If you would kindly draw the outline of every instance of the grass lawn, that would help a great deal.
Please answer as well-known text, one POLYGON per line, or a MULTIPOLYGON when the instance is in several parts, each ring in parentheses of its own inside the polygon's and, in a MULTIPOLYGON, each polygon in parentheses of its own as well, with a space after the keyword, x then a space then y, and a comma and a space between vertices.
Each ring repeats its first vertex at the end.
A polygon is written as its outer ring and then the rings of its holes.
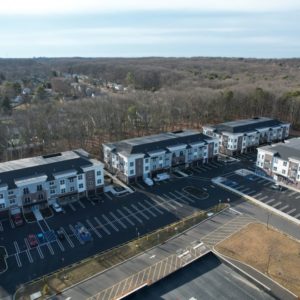
POLYGON ((300 242, 295 240, 284 234, 272 228, 268 229, 264 224, 250 224, 238 232, 216 246, 216 250, 223 254, 248 264, 265 274, 300 297, 300 242))

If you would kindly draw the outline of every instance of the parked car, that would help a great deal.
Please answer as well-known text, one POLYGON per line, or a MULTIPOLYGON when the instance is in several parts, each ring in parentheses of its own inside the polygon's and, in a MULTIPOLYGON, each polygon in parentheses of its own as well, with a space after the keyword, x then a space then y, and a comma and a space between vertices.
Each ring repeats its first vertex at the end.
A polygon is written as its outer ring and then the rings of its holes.
POLYGON ((33 234, 29 234, 27 240, 28 238, 28 240, 30 247, 33 247, 31 248, 38 246, 38 241, 35 235, 33 234))
POLYGON ((144 183, 149 186, 153 186, 154 184, 153 180, 151 178, 147 177, 143 179, 144 183))
POLYGON ((62 229, 58 229, 56 232, 58 239, 62 241, 63 239, 64 241, 65 237, 64 233, 62 229))
POLYGON ((63 211, 61 206, 56 202, 52 204, 52 209, 53 207, 54 211, 58 213, 63 211))
POLYGON ((78 222, 75 226, 75 229, 79 237, 83 242, 87 242, 92 241, 92 237, 90 232, 88 230, 82 223, 78 222))
POLYGON ((282 186, 278 184, 273 184, 271 187, 272 189, 277 190, 282 190, 282 186))
POLYGON ((159 175, 158 173, 154 179, 154 181, 161 181, 166 180, 170 178, 170 175, 166 173, 160 173, 159 175))
POLYGON ((11 216, 11 217, 13 221, 16 226, 20 226, 23 225, 23 219, 21 214, 19 213, 17 214, 15 214, 11 216))
POLYGON ((39 244, 42 244, 46 242, 46 241, 45 237, 43 233, 39 233, 36 235, 38 240, 39 244))

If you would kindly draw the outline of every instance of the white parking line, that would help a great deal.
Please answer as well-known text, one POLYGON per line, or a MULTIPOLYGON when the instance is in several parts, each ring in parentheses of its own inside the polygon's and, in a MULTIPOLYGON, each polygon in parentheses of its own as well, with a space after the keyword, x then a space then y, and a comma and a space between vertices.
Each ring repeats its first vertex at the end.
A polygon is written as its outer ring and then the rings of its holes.
POLYGON ((97 217, 94 217, 94 219, 100 227, 104 231, 109 235, 111 235, 111 233, 100 221, 97 217))
POLYGON ((3 232, 4 230, 1 220, 0 222, 0 231, 3 232))
POLYGON ((36 248, 38 252, 41 259, 44 259, 44 256, 40 246, 39 244, 36 248))
POLYGON ((300 199, 300 195, 296 197, 296 199, 300 199))
POLYGON ((289 205, 285 205, 285 206, 278 209, 281 211, 282 211, 289 207, 289 205))
POLYGON ((145 187, 140 184, 141 183, 136 182, 136 185, 140 188, 144 190, 145 190, 145 187))
POLYGON ((69 244, 70 244, 71 248, 74 248, 74 245, 67 233, 65 231, 63 227, 60 227, 60 228, 69 244))
POLYGON ((300 217, 300 213, 299 213, 293 217, 298 218, 300 217))
POLYGON ((82 200, 78 200, 79 205, 83 208, 87 208, 86 207, 81 201, 82 200))
POLYGON ((127 222, 133 226, 135 226, 135 223, 128 218, 120 209, 117 209, 117 211, 127 222))
POLYGON ((260 201, 262 201, 268 198, 268 196, 264 196, 262 197, 257 199, 260 201))
POLYGON ((109 200, 113 200, 111 196, 107 193, 104 193, 104 197, 105 195, 109 200))
POLYGON ((134 218, 139 222, 142 224, 143 224, 143 222, 140 218, 136 216, 136 214, 130 211, 129 208, 128 208, 124 206, 123 207, 124 211, 125 210, 134 218))
POLYGON ((171 192, 169 192, 170 195, 179 201, 185 204, 185 205, 189 205, 189 202, 183 199, 182 200, 182 196, 181 198, 180 196, 175 194, 171 192))
MULTIPOLYGON (((195 200, 192 199, 185 194, 181 192, 177 191, 174 191, 174 195, 176 193, 177 193, 183 202, 182 198, 183 198, 187 201, 193 203, 195 203, 195 200)), ((173 193, 169 193, 172 194, 173 194, 173 193)))
POLYGON ((262 184, 265 186, 273 184, 273 183, 269 181, 265 183, 262 184))
POLYGON ((127 229, 127 227, 116 215, 112 212, 110 212, 110 214, 121 226, 125 229, 127 229))
POLYGON ((145 202, 146 203, 160 214, 161 214, 161 215, 165 213, 161 210, 155 205, 151 203, 147 200, 144 200, 145 202))
POLYGON ((275 208, 278 207, 281 203, 282 205, 282 202, 278 202, 275 204, 271 206, 275 208))
POLYGON ((22 266, 22 264, 19 256, 16 252, 14 255, 17 262, 18 267, 21 268, 22 266))
POLYGON ((257 182, 260 183, 260 184, 266 181, 264 180, 266 179, 262 179, 257 182))
POLYGON ((146 214, 139 210, 140 209, 133 204, 131 204, 131 207, 134 209, 147 220, 151 219, 146 215, 146 214))
POLYGON ((262 195, 262 193, 258 193, 252 196, 255 198, 256 198, 261 195, 262 195))
POLYGON ((288 193, 288 197, 290 197, 298 193, 297 191, 294 191, 289 194, 288 193))
POLYGON ((253 195, 257 193, 257 191, 253 190, 249 192, 248 191, 248 195, 253 195))
POLYGON ((240 190, 240 192, 245 193, 245 192, 250 190, 250 188, 244 188, 240 190))
POLYGON ((30 252, 30 247, 26 238, 24 238, 24 241, 26 245, 26 249, 27 247, 26 252, 27 256, 30 263, 33 263, 33 259, 30 252))
POLYGON ((66 251, 65 250, 64 246, 62 244, 58 238, 57 237, 56 241, 58 245, 62 252, 66 251))
POLYGON ((47 246, 51 254, 54 255, 54 251, 50 243, 46 243, 47 246))
POLYGON ((296 208, 291 209, 290 211, 286 212, 286 214, 290 214, 294 212, 295 210, 296 212, 296 208))
POLYGON ((10 224, 13 229, 15 228, 15 226, 11 218, 9 218, 9 220, 10 224))
POLYGON ((157 198, 163 202, 160 204, 164 206, 164 208, 170 212, 170 209, 165 207, 164 205, 169 205, 172 209, 176 209, 176 207, 165 199, 158 195, 157 194, 157 198))
POLYGON ((178 207, 183 207, 183 205, 177 201, 169 197, 168 195, 164 194, 163 195, 164 197, 169 200, 169 204, 170 202, 175 203, 173 204, 180 206, 178 207))
POLYGON ((70 228, 74 235, 82 246, 84 243, 79 237, 74 227, 70 224, 69 223, 69 228, 70 228))
POLYGON ((152 212, 150 208, 147 207, 140 202, 136 203, 143 208, 141 209, 143 209, 149 212, 153 217, 157 217, 157 215, 153 212, 152 212))
POLYGON ((103 219, 116 231, 119 232, 119 229, 112 223, 113 222, 109 220, 108 217, 106 217, 103 213, 102 215, 103 219))
POLYGON ((69 206, 72 210, 73 211, 74 211, 75 213, 76 209, 73 205, 72 203, 67 204, 69 205, 69 206))
POLYGON ((245 186, 243 185, 239 185, 234 188, 238 190, 239 190, 243 188, 245 188, 245 186))
POLYGON ((102 238, 102 236, 93 225, 88 219, 86 221, 89 226, 93 231, 96 235, 97 237, 102 238))
POLYGON ((275 199, 271 199, 267 201, 266 200, 265 204, 269 204, 275 201, 275 199))

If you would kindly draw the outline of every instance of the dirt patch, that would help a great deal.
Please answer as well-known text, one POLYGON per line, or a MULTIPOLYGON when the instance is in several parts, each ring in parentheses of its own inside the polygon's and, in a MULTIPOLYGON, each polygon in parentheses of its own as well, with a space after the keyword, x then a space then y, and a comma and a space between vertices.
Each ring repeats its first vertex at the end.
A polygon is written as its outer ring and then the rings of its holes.
POLYGON ((276 230, 269 227, 269 230, 264 224, 251 224, 216 246, 217 251, 223 254, 246 263, 267 275, 300 297, 300 242, 294 240, 288 236, 276 230))

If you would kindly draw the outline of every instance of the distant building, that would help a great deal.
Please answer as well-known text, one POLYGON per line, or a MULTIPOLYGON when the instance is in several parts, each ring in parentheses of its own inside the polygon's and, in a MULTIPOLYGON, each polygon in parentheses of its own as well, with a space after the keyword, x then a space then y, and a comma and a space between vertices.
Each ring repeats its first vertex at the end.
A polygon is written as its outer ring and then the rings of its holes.
POLYGON ((200 165, 216 158, 218 154, 218 139, 209 137, 199 132, 190 130, 184 131, 177 131, 142 137, 135 138, 121 141, 115 143, 103 144, 104 161, 107 168, 118 176, 122 180, 127 183, 149 177, 152 177, 157 174, 179 166, 187 167, 191 165, 200 165))
POLYGON ((203 126, 203 133, 212 137, 220 138, 219 152, 228 155, 235 155, 237 154, 255 150, 259 145, 283 140, 288 137, 289 133, 290 124, 278 120, 265 117, 258 117, 254 118, 222 123, 217 125, 207 126, 203 126))
POLYGON ((258 150, 256 166, 260 168, 269 175, 278 180, 286 179, 290 182, 298 184, 300 183, 300 138, 294 138, 289 140, 288 140, 283 143, 279 143, 272 145, 261 147, 256 150, 258 150))
POLYGON ((42 208, 56 201, 62 203, 78 199, 80 197, 102 191, 104 183, 103 168, 103 164, 96 160, 89 158, 89 154, 81 149, 69 151, 54 154, 22 159, 0 163, 0 212, 7 211, 19 207, 26 211, 30 210, 32 206, 37 205, 42 208))

